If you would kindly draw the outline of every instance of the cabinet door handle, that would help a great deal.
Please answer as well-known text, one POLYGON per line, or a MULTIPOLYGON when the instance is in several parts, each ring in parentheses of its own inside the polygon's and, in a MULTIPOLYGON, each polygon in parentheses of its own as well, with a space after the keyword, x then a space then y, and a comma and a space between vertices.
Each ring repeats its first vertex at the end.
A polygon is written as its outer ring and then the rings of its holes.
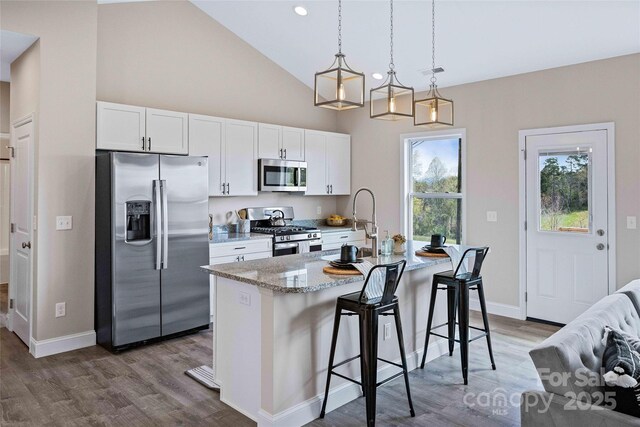
POLYGON ((236 258, 236 262, 240 262, 240 256, 237 256, 236 258))
POLYGON ((151 151, 151 137, 148 137, 148 150, 151 151))
POLYGON ((145 138, 143 135, 142 140, 142 150, 144 151, 146 150, 145 146, 146 148, 145 142, 145 138))
POLYGON ((333 187, 334 186, 330 185, 330 194, 333 194, 333 187))
POLYGON ((340 239, 344 239, 348 238, 348 236, 341 236, 340 239))
POLYGON ((223 195, 226 194, 226 188, 225 183, 223 183, 221 184, 222 188, 222 193, 223 195))
POLYGON ((242 261, 245 261, 244 255, 242 255, 242 261))
POLYGON ((327 191, 326 189, 327 194, 331 194, 329 192, 329 185, 325 186, 327 187, 327 191))
POLYGON ((279 152, 280 153, 279 156, 282 160, 283 156, 283 149, 280 149, 279 152))
POLYGON ((284 159, 288 158, 287 157, 287 149, 284 149, 284 159))
POLYGON ((234 250, 239 250, 246 249, 246 247, 238 247, 234 248, 234 250))
POLYGON ((230 195, 230 184, 228 183, 226 184, 227 190, 226 194, 229 195, 230 195))

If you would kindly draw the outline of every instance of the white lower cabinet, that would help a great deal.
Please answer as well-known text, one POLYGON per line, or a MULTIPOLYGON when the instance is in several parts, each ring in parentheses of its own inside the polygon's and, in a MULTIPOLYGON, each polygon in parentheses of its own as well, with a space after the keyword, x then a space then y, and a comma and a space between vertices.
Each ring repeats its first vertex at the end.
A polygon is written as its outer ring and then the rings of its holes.
POLYGON ((366 245, 366 236, 364 230, 353 231, 347 230, 345 231, 327 232, 323 232, 322 237, 322 250, 329 250, 338 249, 345 244, 354 245, 359 248, 366 245))
MULTIPOLYGON (((272 256, 272 243, 271 239, 257 239, 237 242, 215 243, 210 245, 210 260, 209 265, 214 265, 255 260, 269 258, 272 256)), ((215 306, 215 276, 210 276, 210 315, 213 320, 215 306)))

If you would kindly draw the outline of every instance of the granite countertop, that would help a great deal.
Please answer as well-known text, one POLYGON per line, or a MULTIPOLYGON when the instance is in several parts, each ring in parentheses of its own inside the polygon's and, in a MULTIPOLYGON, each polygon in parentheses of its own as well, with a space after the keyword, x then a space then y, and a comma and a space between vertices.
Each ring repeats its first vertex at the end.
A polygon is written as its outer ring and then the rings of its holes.
POLYGON ((270 239, 273 237, 271 235, 258 233, 214 233, 213 238, 210 242, 210 244, 216 244, 223 243, 244 241, 248 240, 263 239, 270 239))
MULTIPOLYGON (((323 267, 328 265, 328 260, 337 259, 339 255, 339 250, 333 250, 294 255, 284 256, 244 262, 239 262, 201 267, 207 272, 213 275, 269 289, 277 292, 288 293, 302 293, 311 292, 364 280, 361 275, 353 276, 328 275, 323 272, 323 267)), ((407 252, 402 255, 366 259, 376 264, 383 264, 395 262, 405 259, 407 263, 405 271, 410 271, 429 267, 441 264, 451 265, 449 258, 439 258, 419 257, 415 255, 415 250, 426 243, 409 241, 407 245, 407 252)))

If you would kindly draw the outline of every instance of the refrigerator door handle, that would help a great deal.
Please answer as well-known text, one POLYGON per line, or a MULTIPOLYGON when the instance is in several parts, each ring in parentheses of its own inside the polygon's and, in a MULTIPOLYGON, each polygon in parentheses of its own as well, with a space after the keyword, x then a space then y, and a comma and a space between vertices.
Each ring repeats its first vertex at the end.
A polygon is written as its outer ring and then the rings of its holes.
POLYGON ((161 195, 162 205, 162 227, 163 225, 162 234, 162 269, 167 269, 168 261, 168 209, 166 180, 160 180, 161 195))
POLYGON ((162 248, 162 240, 161 242, 162 235, 161 220, 162 216, 161 209, 161 205, 160 180, 153 180, 154 194, 155 217, 156 239, 156 251, 155 266, 155 270, 161 270, 162 248))

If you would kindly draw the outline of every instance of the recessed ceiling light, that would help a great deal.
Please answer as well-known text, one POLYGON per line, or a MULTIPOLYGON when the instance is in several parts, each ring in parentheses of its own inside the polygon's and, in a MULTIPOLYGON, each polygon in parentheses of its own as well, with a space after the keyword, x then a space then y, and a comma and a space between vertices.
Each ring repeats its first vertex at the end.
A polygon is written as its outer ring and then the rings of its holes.
POLYGON ((306 8, 302 6, 295 6, 294 9, 294 11, 297 15, 302 16, 307 16, 308 12, 306 8))
POLYGON ((381 80, 383 77, 383 75, 379 73, 374 73, 373 72, 372 77, 377 80, 381 80))

